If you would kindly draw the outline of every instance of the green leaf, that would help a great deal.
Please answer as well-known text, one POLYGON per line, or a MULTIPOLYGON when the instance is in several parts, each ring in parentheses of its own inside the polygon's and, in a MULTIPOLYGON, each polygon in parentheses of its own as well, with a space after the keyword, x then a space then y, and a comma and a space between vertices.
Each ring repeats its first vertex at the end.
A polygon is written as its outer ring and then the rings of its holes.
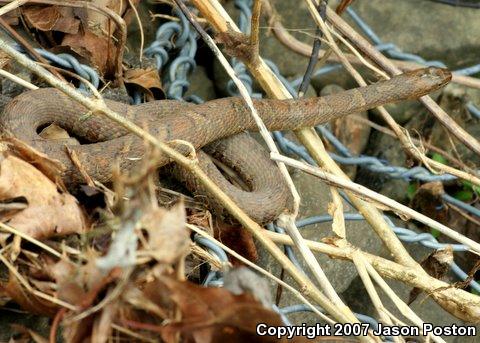
POLYGON ((461 180, 461 182, 462 186, 466 189, 472 189, 474 187, 472 183, 469 181, 465 180, 461 180))
POLYGON ((439 231, 433 228, 431 228, 430 232, 433 237, 437 238, 442 234, 439 231))
POLYGON ((454 198, 458 199, 458 200, 467 202, 472 200, 474 195, 472 190, 462 190, 457 192, 453 195, 454 197, 454 198))
POLYGON ((437 153, 433 153, 432 158, 435 161, 446 165, 448 164, 446 159, 441 155, 437 153))
POLYGON ((407 196, 409 200, 412 200, 417 190, 418 186, 416 183, 410 183, 407 188, 407 196))

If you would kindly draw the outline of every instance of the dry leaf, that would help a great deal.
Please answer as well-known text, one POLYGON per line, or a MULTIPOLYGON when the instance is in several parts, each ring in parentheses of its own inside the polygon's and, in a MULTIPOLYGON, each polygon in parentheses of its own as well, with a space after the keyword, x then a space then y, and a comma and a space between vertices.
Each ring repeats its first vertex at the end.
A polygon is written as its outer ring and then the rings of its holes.
POLYGON ((8 282, 4 287, 5 293, 14 301, 18 304, 25 310, 31 313, 42 315, 52 316, 58 311, 58 306, 50 302, 40 298, 32 294, 24 288, 17 278, 14 274, 10 272, 8 282))
POLYGON ((182 201, 169 209, 154 207, 142 218, 143 227, 148 231, 149 237, 148 241, 150 249, 149 254, 158 261, 169 264, 175 262, 180 258, 188 253, 190 243, 189 232, 185 225, 186 221, 185 209, 182 201))
MULTIPOLYGON (((421 263, 421 265, 426 272, 431 276, 437 279, 442 280, 450 269, 450 266, 453 261, 453 250, 451 246, 448 246, 444 249, 436 250, 426 257, 421 263)), ((409 300, 407 304, 410 305, 423 291, 419 288, 413 288, 409 295, 409 300)))
POLYGON ((87 60, 91 64, 98 69, 99 72, 103 75, 111 73, 114 69, 115 63, 116 49, 115 44, 104 36, 100 36, 95 34, 90 31, 85 31, 85 32, 74 34, 68 34, 63 38, 61 46, 68 47, 73 51, 87 60))
POLYGON ((59 126, 55 124, 50 124, 42 130, 39 134, 40 137, 51 140, 65 140, 65 144, 72 145, 78 145, 80 144, 76 138, 70 136, 68 132, 66 130, 59 126))
POLYGON ((63 7, 53 6, 28 6, 22 10, 24 16, 27 22, 33 27, 42 31, 58 31, 66 33, 75 34, 79 31, 80 20, 74 17, 72 9, 63 7))
MULTIPOLYGON (((54 182, 65 190, 63 183, 60 176, 65 168, 58 160, 51 159, 49 156, 36 150, 32 147, 22 141, 17 139, 14 137, 9 137, 5 138, 2 138, 2 143, 6 143, 9 149, 17 155, 23 160, 33 165, 52 181, 54 182)), ((5 149, 1 150, 5 152, 5 149)))
MULTIPOLYGON (((171 278, 166 278, 149 283, 145 288, 147 298, 157 301, 159 305, 164 305, 159 298, 160 293, 165 292, 164 297, 167 301, 173 301, 181 312, 182 321, 161 326, 162 338, 167 342, 174 342, 177 334, 182 333, 182 342, 208 343, 213 342, 278 342, 287 341, 269 337, 261 337, 256 334, 256 325, 261 322, 268 325, 277 326, 284 325, 278 314, 264 307, 249 294, 235 295, 223 288, 214 288, 202 287, 187 281, 182 282, 171 278)), ((291 341, 299 343, 300 339, 295 339, 291 341)))
POLYGON ((76 233, 84 233, 87 228, 86 219, 75 198, 69 194, 59 192, 56 185, 34 166, 14 156, 5 153, 0 158, 0 201, 6 201, 10 199, 21 198, 26 199, 28 207, 19 211, 12 211, 3 215, 2 221, 8 220, 9 225, 37 239, 58 235, 64 235, 76 233))
POLYGON ((444 192, 443 185, 441 182, 428 182, 419 187, 415 193, 410 205, 411 208, 441 223, 447 223, 448 212, 448 208, 445 206, 443 206, 443 201, 441 196, 444 192))
POLYGON ((147 100, 151 101, 155 99, 160 99, 165 97, 160 78, 157 70, 152 68, 148 69, 130 69, 125 72, 124 76, 124 80, 125 84, 133 86, 139 88, 143 93, 147 94, 147 100))

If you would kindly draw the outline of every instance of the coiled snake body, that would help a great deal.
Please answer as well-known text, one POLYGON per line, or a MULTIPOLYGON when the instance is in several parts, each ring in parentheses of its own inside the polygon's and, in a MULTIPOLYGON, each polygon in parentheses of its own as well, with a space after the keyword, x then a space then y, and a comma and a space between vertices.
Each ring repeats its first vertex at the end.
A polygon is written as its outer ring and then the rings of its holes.
MULTIPOLYGON (((107 100, 107 105, 113 110, 146 129, 162 141, 181 140, 189 141, 197 150, 204 147, 206 151, 237 171, 250 188, 250 192, 241 190, 227 181, 204 152, 198 151, 200 165, 225 192, 256 221, 263 223, 273 220, 289 205, 289 193, 277 169, 264 150, 250 138, 239 134, 245 131, 256 131, 257 127, 247 107, 241 98, 224 98, 197 105, 168 100, 156 101, 134 106, 107 100)), ((56 89, 45 88, 23 93, 9 102, 0 118, 0 124, 4 133, 10 134, 61 162, 66 167, 63 177, 66 183, 71 185, 81 183, 83 179, 67 153, 65 141, 44 139, 37 134, 39 128, 54 122, 88 144, 67 146, 76 153, 90 176, 102 182, 111 181, 112 165, 118 161, 122 170, 131 170, 145 153, 145 146, 141 139, 102 115, 92 115, 84 119, 87 109, 56 89)), ((416 98, 427 94, 445 85, 452 77, 446 69, 428 68, 406 73, 375 84, 323 97, 297 100, 256 100, 253 104, 269 130, 286 130, 317 125, 342 116, 363 111, 389 103, 416 98)), ((205 192, 195 178, 183 170, 177 170, 176 174, 188 187, 196 192, 205 192)), ((209 205, 218 212, 222 211, 221 206, 208 196, 209 205)), ((159 160, 158 167, 168 164, 169 160, 165 157, 159 160)))

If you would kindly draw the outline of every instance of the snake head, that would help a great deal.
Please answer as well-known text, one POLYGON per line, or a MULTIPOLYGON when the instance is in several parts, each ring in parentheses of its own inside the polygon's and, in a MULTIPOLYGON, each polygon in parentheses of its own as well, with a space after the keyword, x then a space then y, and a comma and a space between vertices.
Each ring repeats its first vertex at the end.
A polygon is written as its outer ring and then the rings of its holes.
POLYGON ((450 82, 452 78, 452 73, 447 69, 443 68, 431 67, 421 69, 417 71, 421 72, 420 79, 425 82, 430 86, 432 91, 442 88, 450 82))

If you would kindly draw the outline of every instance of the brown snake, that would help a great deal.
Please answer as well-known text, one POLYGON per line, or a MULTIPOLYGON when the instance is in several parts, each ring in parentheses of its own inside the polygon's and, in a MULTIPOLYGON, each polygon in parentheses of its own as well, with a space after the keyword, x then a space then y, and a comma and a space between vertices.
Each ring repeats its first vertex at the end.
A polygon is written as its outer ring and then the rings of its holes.
MULTIPOLYGON (((237 171, 250 188, 250 192, 239 189, 226 180, 205 153, 199 150, 197 155, 201 166, 214 181, 244 210, 256 221, 263 223, 273 220, 289 206, 289 192, 277 169, 261 146, 250 138, 238 134, 248 130, 255 131, 257 127, 245 103, 239 98, 224 98, 196 105, 170 100, 156 101, 134 106, 107 100, 107 105, 113 110, 146 129, 163 141, 182 140, 190 142, 197 150, 201 148, 237 171)), ((102 115, 84 116, 88 112, 85 108, 56 89, 46 88, 23 93, 8 103, 0 120, 2 131, 18 138, 62 163, 66 168, 63 177, 66 183, 71 185, 82 183, 83 179, 66 151, 66 145, 78 155, 80 161, 90 176, 102 182, 111 181, 112 166, 117 160, 122 170, 131 170, 145 153, 145 146, 141 139, 102 115), (68 145, 64 140, 47 140, 38 135, 39 129, 51 123, 55 123, 88 143, 80 145, 68 145)), ((269 130, 286 130, 318 125, 342 116, 371 109, 385 104, 420 97, 440 88, 450 81, 452 75, 446 69, 426 68, 396 76, 389 80, 323 97, 297 100, 255 100, 254 105, 269 130)), ((176 167, 176 176, 197 193, 206 194, 201 184, 187 172, 176 167)), ((221 213, 222 207, 211 197, 204 197, 217 213, 221 213)), ((164 156, 158 163, 158 167, 167 165, 170 161, 164 156)), ((187 152, 179 146, 179 151, 187 152)))

